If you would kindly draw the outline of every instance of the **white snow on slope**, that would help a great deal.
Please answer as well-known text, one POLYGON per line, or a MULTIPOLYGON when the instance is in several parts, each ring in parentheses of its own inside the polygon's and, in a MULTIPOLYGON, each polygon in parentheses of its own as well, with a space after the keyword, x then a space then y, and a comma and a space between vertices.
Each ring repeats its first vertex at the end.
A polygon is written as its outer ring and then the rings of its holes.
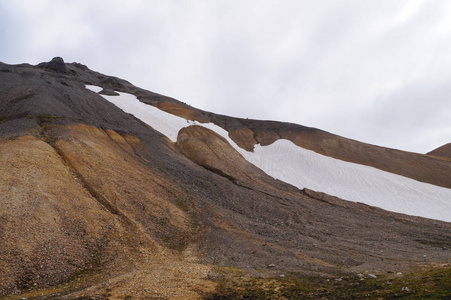
POLYGON ((92 85, 85 85, 86 88, 96 93, 98 93, 103 90, 103 88, 98 86, 92 85))
MULTIPOLYGON (((257 145, 252 153, 239 147, 228 136, 228 132, 215 124, 194 122, 165 112, 155 107, 142 103, 133 95, 119 92, 120 96, 101 96, 126 112, 132 114, 166 136, 174 142, 176 142, 178 131, 184 127, 196 124, 211 129, 227 139, 230 144, 246 159, 273 177, 291 184, 301 189, 305 187, 339 197, 346 200, 363 203, 396 212, 451 222, 451 189, 441 187, 421 182, 371 167, 343 161, 319 154, 296 145, 290 141, 281 139, 268 146, 257 145)), ((95 92, 99 92, 102 88, 94 86, 85 86, 95 92)))

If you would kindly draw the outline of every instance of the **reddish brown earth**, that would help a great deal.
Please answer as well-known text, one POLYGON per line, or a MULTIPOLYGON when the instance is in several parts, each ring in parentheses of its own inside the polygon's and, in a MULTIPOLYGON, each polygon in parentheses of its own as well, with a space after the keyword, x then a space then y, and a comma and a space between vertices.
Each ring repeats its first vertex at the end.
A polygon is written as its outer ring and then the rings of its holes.
POLYGON ((428 154, 429 155, 447 159, 448 160, 450 160, 451 158, 451 142, 433 150, 426 154, 428 154))
POLYGON ((331 156, 363 161, 407 174, 418 172, 423 180, 446 186, 449 176, 449 162, 441 159, 363 144, 299 125, 228 118, 197 110, 175 100, 134 87, 128 82, 91 71, 82 65, 55 61, 51 64, 11 66, 0 64, 0 264, 0 298, 73 299, 199 299, 210 296, 223 273, 243 272, 250 276, 277 277, 282 274, 331 278, 368 272, 379 274, 409 270, 415 266, 451 263, 451 223, 397 214, 362 204, 349 202, 307 189, 301 190, 272 178, 248 162, 219 135, 203 127, 193 126, 180 130, 176 144, 97 95, 85 89, 84 84, 103 86, 106 94, 116 90, 135 93, 143 101, 188 118, 214 122, 228 130, 232 138, 245 148, 251 149, 256 142, 267 144, 278 138, 287 138, 331 156))

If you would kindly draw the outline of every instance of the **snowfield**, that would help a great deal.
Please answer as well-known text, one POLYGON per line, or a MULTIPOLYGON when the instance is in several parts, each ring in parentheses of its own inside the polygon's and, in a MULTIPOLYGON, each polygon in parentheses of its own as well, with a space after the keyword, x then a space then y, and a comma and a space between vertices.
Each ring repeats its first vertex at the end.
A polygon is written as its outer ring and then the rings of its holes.
MULTIPOLYGON (((186 126, 199 125, 211 129, 227 139, 230 144, 247 160, 274 178, 284 181, 301 189, 305 187, 317 191, 323 192, 350 201, 363 203, 394 212, 451 222, 451 189, 441 187, 421 182, 371 167, 343 161, 319 154, 296 145, 290 141, 281 139, 268 146, 256 145, 253 152, 249 152, 239 147, 228 137, 228 132, 215 124, 194 122, 165 112, 155 107, 142 103, 133 95, 119 92, 119 96, 100 95, 126 112, 132 114, 156 130, 168 137, 171 141, 176 142, 178 131, 186 126)), ((103 88, 87 84, 86 88, 98 93, 103 88)))

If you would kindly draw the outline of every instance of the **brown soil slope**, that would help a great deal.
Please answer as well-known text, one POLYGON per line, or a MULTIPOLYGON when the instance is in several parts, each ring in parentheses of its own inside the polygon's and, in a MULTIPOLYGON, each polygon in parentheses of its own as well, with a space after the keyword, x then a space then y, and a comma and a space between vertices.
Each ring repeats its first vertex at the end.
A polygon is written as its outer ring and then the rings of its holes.
POLYGON ((78 296, 109 295, 113 297, 167 297, 173 299, 198 298, 215 285, 207 279, 212 269, 195 261, 222 266, 233 266, 255 274, 277 275, 283 272, 330 275, 346 272, 395 272, 425 262, 425 252, 429 263, 449 262, 451 224, 405 216, 342 200, 308 190, 302 191, 271 178, 245 161, 223 138, 205 128, 193 126, 180 132, 178 146, 184 154, 204 166, 199 167, 179 156, 185 167, 159 169, 152 163, 153 159, 164 160, 163 154, 178 153, 169 143, 162 153, 151 153, 141 140, 133 136, 84 125, 67 126, 44 124, 45 140, 26 136, 2 142, 3 171, 2 191, 8 191, 1 202, 8 210, 2 211, 2 262, 7 262, 2 269, 2 294, 35 290, 25 296, 57 293, 69 299, 78 296), (63 282, 68 284, 60 288, 52 288, 63 282))
POLYGON ((0 144, 0 177, 1 200, 0 213, 1 256, 0 281, 0 294, 31 288, 50 286, 69 279, 77 271, 94 267, 102 259, 98 254, 108 251, 104 241, 118 234, 118 228, 113 216, 103 209, 102 205, 93 200, 91 196, 78 181, 75 174, 67 167, 53 148, 46 143, 31 136, 24 136, 14 140, 6 141, 0 144))
POLYGON ((92 127, 81 125, 69 128, 65 126, 51 129, 52 136, 58 138, 52 145, 33 136, 25 136, 0 143, 1 163, 1 191, 0 232, 2 239, 0 257, 0 294, 18 293, 32 289, 40 289, 43 294, 58 292, 64 295, 64 290, 76 290, 82 287, 95 294, 98 289, 125 296, 138 295, 184 299, 198 297, 198 292, 211 289, 214 285, 205 281, 209 268, 184 259, 176 250, 186 248, 193 231, 190 217, 176 204, 177 194, 184 195, 171 183, 149 170, 134 153, 134 148, 142 148, 136 138, 127 136, 123 137, 112 131, 105 131, 92 127), (158 284, 165 278, 182 279, 174 284, 158 284), (69 284, 65 289, 50 289, 63 281, 69 284), (66 139, 60 139, 57 131, 64 132, 66 139))
POLYGON ((427 153, 429 155, 451 159, 451 143, 448 143, 436 149, 427 153))
MULTIPOLYGON (((161 105, 194 117, 201 116, 207 121, 220 118, 190 108, 172 99, 138 89, 125 81, 96 73, 79 64, 66 64, 56 61, 35 67, 29 65, 11 66, 0 64, 0 196, 0 298, 15 299, 26 298, 92 299, 195 299, 208 296, 216 284, 212 280, 229 267, 258 276, 276 276, 287 273, 328 277, 365 271, 379 273, 403 271, 420 264, 451 263, 451 223, 437 221, 393 213, 308 190, 300 190, 270 177, 242 158, 224 139, 208 129, 194 126, 181 130, 176 144, 84 87, 85 83, 102 86, 106 89, 133 92, 155 105, 161 105)), ((261 133, 254 135, 257 129, 249 125, 232 133, 237 140, 263 141, 263 136, 273 136, 274 131, 281 132, 279 125, 263 130, 272 123, 261 122, 261 133)), ((236 124, 237 120, 229 118, 222 125, 236 124)))

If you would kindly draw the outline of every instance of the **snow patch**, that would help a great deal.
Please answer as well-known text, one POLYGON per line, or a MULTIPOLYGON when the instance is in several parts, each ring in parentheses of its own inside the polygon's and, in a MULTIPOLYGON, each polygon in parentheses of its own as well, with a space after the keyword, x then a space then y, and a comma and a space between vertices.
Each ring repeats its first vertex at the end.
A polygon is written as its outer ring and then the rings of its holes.
POLYGON ((92 85, 85 85, 86 89, 90 90, 96 93, 98 93, 103 90, 103 88, 98 86, 92 85))
MULTIPOLYGON (((200 123, 196 121, 191 121, 165 112, 153 106, 142 103, 132 94, 118 92, 119 96, 100 95, 126 112, 132 114, 156 130, 168 137, 171 141, 176 142, 178 132, 182 128, 193 125, 200 125, 216 132, 223 137, 247 160, 274 178, 284 181, 301 189, 305 187, 351 201, 364 203, 391 211, 445 221, 451 222, 451 189, 441 187, 421 182, 405 177, 371 167, 343 161, 319 154, 296 145, 290 141, 281 139, 268 146, 256 145, 253 152, 249 152, 239 147, 235 142, 230 139, 226 130, 212 123, 200 123)), ((102 91, 101 87, 87 85, 86 88, 96 92, 102 91)))

